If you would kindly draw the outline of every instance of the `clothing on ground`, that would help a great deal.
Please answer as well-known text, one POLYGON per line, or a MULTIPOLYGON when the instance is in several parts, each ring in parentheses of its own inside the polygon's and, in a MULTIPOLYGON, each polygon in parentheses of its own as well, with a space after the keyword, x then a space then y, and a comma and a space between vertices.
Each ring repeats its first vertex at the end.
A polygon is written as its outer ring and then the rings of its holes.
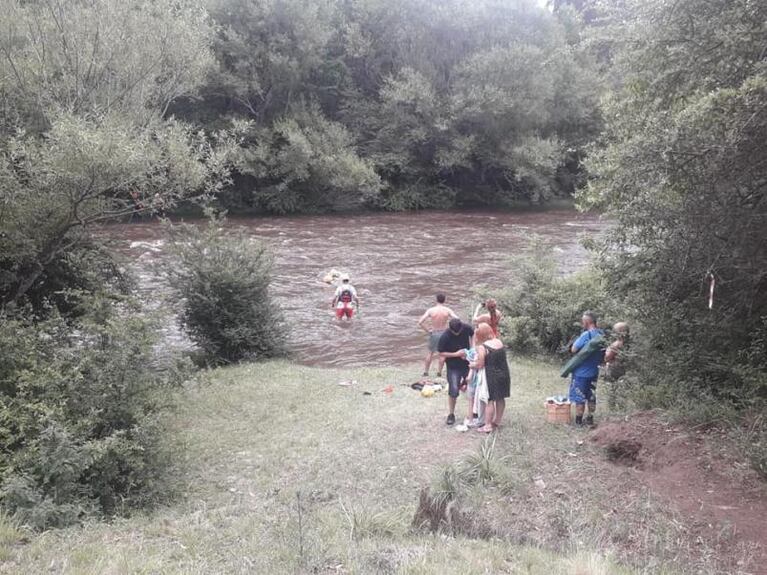
MULTIPOLYGON (((438 351, 441 353, 453 353, 471 347, 471 339, 475 330, 470 326, 462 322, 461 330, 458 334, 454 334, 450 329, 444 331, 440 338, 438 345, 438 351)), ((445 364, 449 367, 468 370, 468 361, 461 357, 446 358, 445 364)))

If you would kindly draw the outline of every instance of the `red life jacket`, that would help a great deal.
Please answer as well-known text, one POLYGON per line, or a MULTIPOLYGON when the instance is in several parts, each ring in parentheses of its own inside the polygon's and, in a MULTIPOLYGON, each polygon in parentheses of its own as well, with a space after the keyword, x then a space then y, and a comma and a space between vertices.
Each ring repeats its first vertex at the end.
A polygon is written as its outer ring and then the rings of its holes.
POLYGON ((339 297, 339 301, 346 303, 351 303, 353 299, 353 294, 352 290, 348 287, 343 287, 341 293, 339 297))

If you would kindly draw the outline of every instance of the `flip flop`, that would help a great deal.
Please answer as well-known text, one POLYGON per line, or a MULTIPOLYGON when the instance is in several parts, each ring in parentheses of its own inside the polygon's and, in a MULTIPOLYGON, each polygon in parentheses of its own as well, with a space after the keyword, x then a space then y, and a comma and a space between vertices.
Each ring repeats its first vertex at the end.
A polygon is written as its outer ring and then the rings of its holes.
POLYGON ((491 427, 488 430, 487 426, 483 426, 483 427, 474 429, 476 432, 485 434, 489 434, 495 431, 495 429, 491 427))

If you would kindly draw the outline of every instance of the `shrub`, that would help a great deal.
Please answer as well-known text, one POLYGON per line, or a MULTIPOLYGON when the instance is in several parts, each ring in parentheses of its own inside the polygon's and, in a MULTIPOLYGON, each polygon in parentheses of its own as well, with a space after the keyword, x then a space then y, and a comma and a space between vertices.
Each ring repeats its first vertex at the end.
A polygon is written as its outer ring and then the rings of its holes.
POLYGON ((213 219, 207 227, 202 228, 186 225, 173 227, 171 252, 177 259, 166 271, 170 284, 184 301, 180 319, 183 327, 210 362, 229 363, 251 358, 258 359, 279 355, 281 348, 281 316, 269 294, 269 289, 272 260, 265 246, 249 237, 242 231, 224 231, 220 219, 213 219))
POLYGON ((514 258, 512 263, 516 281, 512 286, 496 294, 496 298, 504 315, 502 330, 507 343, 516 351, 526 353, 555 353, 563 349, 573 337, 581 333, 580 320, 583 311, 589 309, 598 313, 600 325, 609 325, 615 312, 609 304, 604 287, 604 281, 596 270, 589 268, 566 276, 558 275, 556 262, 543 244, 535 244, 529 253, 514 258))
POLYGON ((152 367, 153 329, 140 317, 120 317, 93 303, 99 314, 83 316, 73 324, 65 322, 57 316, 35 323, 23 318, 3 318, 0 330, 0 506, 34 528, 44 528, 68 525, 86 516, 109 514, 155 502, 168 494, 166 476, 169 455, 161 440, 163 407, 171 381, 152 367))

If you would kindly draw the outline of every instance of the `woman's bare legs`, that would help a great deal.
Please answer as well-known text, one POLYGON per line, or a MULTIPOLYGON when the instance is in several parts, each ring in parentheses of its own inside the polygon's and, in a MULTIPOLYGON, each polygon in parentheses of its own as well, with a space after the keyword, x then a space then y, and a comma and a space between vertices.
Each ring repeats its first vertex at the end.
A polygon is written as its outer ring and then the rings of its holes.
POLYGON ((493 422, 493 427, 500 427, 502 419, 504 414, 505 408, 505 398, 500 399, 493 402, 495 405, 495 418, 493 422))
POLYGON ((488 401, 485 407, 485 411, 484 416, 485 425, 477 430, 484 433, 488 433, 494 430, 495 408, 495 401, 488 401))

